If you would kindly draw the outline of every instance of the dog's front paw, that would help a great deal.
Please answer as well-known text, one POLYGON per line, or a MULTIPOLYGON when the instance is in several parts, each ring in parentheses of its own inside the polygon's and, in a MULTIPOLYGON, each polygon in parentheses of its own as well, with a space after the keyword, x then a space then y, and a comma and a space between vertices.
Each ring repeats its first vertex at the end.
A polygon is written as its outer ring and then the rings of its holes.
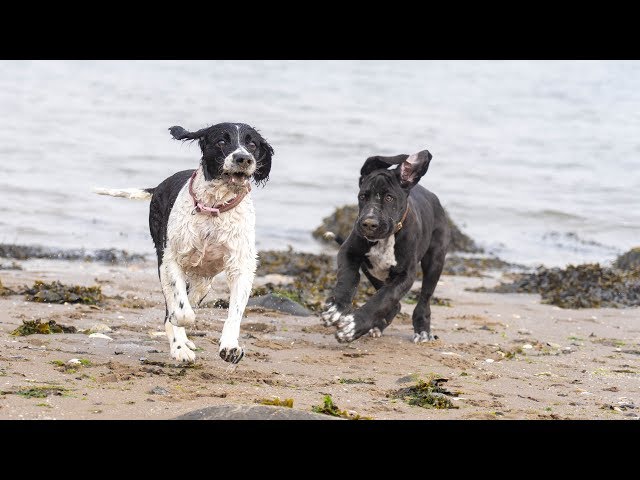
POLYGON ((354 341, 355 337, 356 329, 356 324, 354 316, 350 314, 341 317, 337 323, 338 330, 336 331, 335 336, 338 341, 342 343, 354 341))
POLYGON ((423 343, 438 339, 438 337, 433 335, 429 332, 425 331, 421 331, 420 333, 414 333, 413 338, 413 342, 417 344, 418 343, 423 343))
POLYGON ((244 355, 244 350, 241 346, 229 347, 225 347, 221 346, 219 350, 219 354, 222 359, 227 362, 234 364, 238 364, 244 355))
POLYGON ((195 348, 192 342, 188 341, 186 342, 174 342, 171 346, 170 351, 171 357, 180 362, 194 362, 196 358, 195 353, 186 344, 190 344, 191 347, 195 348))
POLYGON ((345 313, 339 309, 337 305, 330 303, 327 309, 321 315, 324 321, 324 325, 328 327, 336 324, 345 313))

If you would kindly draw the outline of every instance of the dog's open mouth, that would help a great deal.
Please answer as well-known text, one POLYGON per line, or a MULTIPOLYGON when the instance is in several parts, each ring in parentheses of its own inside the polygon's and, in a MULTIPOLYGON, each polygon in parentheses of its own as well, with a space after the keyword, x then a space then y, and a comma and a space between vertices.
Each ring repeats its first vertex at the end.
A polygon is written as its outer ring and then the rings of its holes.
POLYGON ((222 176, 223 180, 232 185, 240 187, 245 185, 248 181, 250 176, 242 172, 235 172, 231 173, 223 173, 222 176))

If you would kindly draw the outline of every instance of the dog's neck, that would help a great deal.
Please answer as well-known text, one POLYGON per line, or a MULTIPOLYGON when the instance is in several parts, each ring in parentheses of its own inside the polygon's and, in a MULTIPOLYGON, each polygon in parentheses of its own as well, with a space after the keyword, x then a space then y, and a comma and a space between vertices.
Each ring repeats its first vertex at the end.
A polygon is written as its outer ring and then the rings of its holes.
POLYGON ((230 188, 229 187, 228 183, 220 179, 214 179, 208 182, 205 178, 202 165, 197 170, 197 171, 193 181, 193 192, 198 201, 202 202, 203 204, 212 206, 224 203, 238 196, 239 192, 230 188))

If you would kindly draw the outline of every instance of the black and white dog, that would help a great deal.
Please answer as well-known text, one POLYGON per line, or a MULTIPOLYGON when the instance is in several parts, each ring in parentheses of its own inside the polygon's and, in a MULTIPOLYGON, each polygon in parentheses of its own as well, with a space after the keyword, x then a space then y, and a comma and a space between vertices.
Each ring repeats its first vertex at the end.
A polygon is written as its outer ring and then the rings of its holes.
POLYGON ((378 338, 400 310, 400 301, 410 289, 415 280, 418 264, 422 267, 423 279, 421 292, 413 314, 414 342, 425 342, 433 339, 430 329, 431 314, 430 301, 442 271, 450 235, 444 211, 436 195, 417 184, 428 168, 432 155, 426 150, 414 154, 389 157, 375 156, 367 159, 361 169, 358 217, 351 233, 341 246, 338 255, 337 283, 322 315, 326 325, 337 325, 336 339, 340 342, 350 342, 368 333, 378 338), (378 291, 363 305, 354 311, 352 303, 360 278, 360 269, 378 291))
POLYGON ((266 183, 271 167, 273 149, 255 129, 243 123, 222 123, 190 133, 178 125, 168 129, 176 140, 198 140, 202 155, 199 168, 182 171, 167 178, 155 188, 139 189, 95 189, 95 193, 138 199, 150 199, 149 226, 157 254, 159 275, 166 304, 165 329, 170 345, 171 356, 178 361, 195 361, 194 344, 187 338, 184 326, 195 323, 195 315, 191 305, 199 305, 209 291, 214 276, 225 271, 230 293, 228 316, 224 325, 219 345, 219 355, 227 362, 238 363, 245 353, 238 343, 241 319, 250 294, 257 265, 255 242, 255 212, 250 193, 250 178, 257 183, 266 183))

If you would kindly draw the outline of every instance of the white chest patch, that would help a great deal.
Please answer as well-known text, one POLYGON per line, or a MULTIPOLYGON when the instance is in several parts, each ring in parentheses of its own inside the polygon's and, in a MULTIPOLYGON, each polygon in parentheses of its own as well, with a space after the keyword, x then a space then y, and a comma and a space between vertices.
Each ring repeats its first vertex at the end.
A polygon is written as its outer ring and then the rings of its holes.
POLYGON ((394 251, 395 243, 395 235, 392 235, 386 239, 378 241, 378 243, 372 247, 366 255, 373 266, 369 271, 372 275, 382 281, 386 280, 389 274, 389 269, 397 264, 394 251))
MULTIPOLYGON (((255 271, 255 211, 250 194, 246 195, 242 202, 234 208, 215 217, 205 213, 192 213, 194 208, 187 183, 179 193, 169 216, 167 228, 167 244, 164 251, 163 262, 172 259, 182 268, 185 273, 205 277, 212 277, 224 269, 255 271)), ((194 181, 194 190, 198 198, 203 198, 205 203, 209 205, 221 203, 223 199, 232 199, 233 193, 225 194, 226 190, 221 187, 211 189, 220 197, 208 196, 194 181)))

